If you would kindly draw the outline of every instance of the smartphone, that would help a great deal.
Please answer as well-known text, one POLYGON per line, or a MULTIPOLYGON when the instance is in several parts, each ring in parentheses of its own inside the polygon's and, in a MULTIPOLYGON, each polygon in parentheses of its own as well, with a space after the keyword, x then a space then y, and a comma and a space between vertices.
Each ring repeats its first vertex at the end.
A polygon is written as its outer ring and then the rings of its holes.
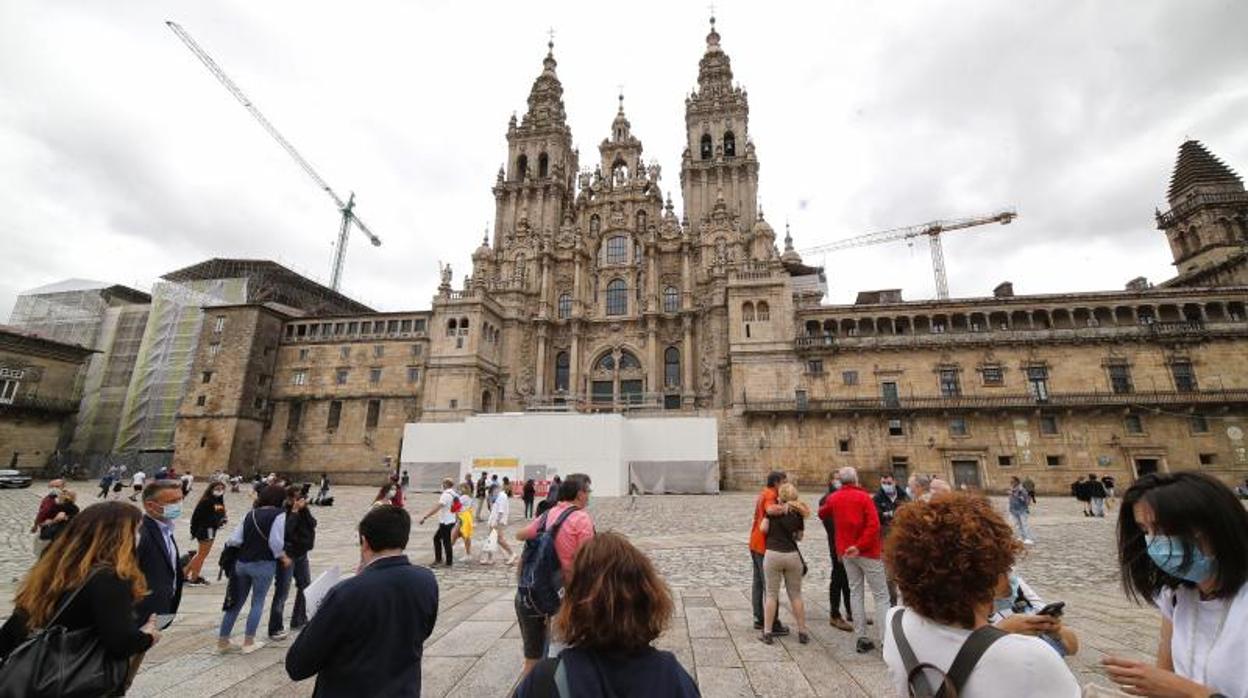
POLYGON ((1037 615, 1043 615, 1056 618, 1062 616, 1065 602, 1054 602, 1046 605, 1037 612, 1037 615))
POLYGON ((155 623, 158 629, 162 631, 166 629, 171 625, 177 614, 155 614, 155 623))

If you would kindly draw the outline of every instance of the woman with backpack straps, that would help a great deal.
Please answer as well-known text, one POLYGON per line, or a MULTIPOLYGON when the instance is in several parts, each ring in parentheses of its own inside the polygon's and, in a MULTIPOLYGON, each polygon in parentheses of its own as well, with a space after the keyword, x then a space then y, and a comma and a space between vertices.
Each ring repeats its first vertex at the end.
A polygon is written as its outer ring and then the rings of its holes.
POLYGON ((883 654, 898 696, 924 695, 916 689, 924 681, 934 692, 947 677, 959 698, 984 698, 1008 695, 1012 698, 1079 698, 1081 687, 1063 660, 1044 641, 1031 635, 1003 632, 987 622, 1002 587, 1009 589, 1009 574, 1022 547, 1008 524, 985 497, 958 493, 935 497, 929 502, 915 501, 898 510, 885 544, 884 557, 893 573, 906 607, 894 607, 887 613, 883 654), (931 669, 915 671, 918 664, 931 669))

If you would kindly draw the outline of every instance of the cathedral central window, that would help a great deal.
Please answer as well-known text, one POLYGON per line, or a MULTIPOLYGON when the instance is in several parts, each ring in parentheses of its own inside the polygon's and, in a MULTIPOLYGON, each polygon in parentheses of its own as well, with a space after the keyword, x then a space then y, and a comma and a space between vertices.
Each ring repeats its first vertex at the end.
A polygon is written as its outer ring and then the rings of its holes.
POLYGON ((606 294, 606 316, 624 315, 627 313, 627 284, 621 279, 614 279, 607 285, 606 294))
POLYGON ((626 263, 627 259, 628 239, 624 236, 613 236, 607 240, 605 259, 605 263, 610 265, 626 263))

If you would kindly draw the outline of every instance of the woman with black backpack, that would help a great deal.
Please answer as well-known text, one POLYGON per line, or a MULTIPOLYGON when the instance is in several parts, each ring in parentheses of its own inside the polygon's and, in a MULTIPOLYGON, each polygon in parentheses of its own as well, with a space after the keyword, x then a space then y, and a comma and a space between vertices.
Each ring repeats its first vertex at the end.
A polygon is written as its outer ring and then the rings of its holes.
POLYGON ((133 659, 150 649, 161 638, 154 617, 146 619, 140 628, 136 622, 134 605, 148 593, 145 579, 136 559, 135 543, 141 512, 127 503, 107 502, 92 505, 73 517, 32 568, 19 587, 14 602, 14 612, 0 630, 0 657, 5 658, 0 674, 0 694, 31 696, 68 694, 112 696, 123 694, 133 659), (41 675, 40 666, 58 666, 61 659, 82 669, 74 675, 53 677, 41 675), (51 678, 54 689, 42 693, 34 688, 51 678), (38 628, 47 628, 41 634, 29 635, 38 628))

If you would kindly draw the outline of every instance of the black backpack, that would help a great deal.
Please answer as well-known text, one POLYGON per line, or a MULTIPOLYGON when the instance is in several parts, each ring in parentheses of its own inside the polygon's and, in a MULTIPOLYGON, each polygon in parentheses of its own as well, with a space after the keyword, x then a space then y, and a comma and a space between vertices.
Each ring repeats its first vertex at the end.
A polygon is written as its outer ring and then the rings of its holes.
POLYGON ((991 645, 1009 634, 991 625, 986 625, 972 632, 962 645, 946 673, 932 664, 919 661, 905 637, 902 627, 902 619, 905 609, 899 609, 892 617, 890 628, 906 672, 908 693, 911 698, 957 698, 981 657, 991 645), (933 691, 926 672, 932 672, 940 676, 941 684, 933 691))
POLYGON ((555 544, 556 537, 563 523, 574 512, 580 507, 569 506, 559 516, 551 528, 547 528, 549 513, 544 514, 538 524, 535 536, 526 542, 521 557, 521 570, 518 592, 536 610, 547 615, 554 615, 559 609, 563 587, 563 573, 555 544))

